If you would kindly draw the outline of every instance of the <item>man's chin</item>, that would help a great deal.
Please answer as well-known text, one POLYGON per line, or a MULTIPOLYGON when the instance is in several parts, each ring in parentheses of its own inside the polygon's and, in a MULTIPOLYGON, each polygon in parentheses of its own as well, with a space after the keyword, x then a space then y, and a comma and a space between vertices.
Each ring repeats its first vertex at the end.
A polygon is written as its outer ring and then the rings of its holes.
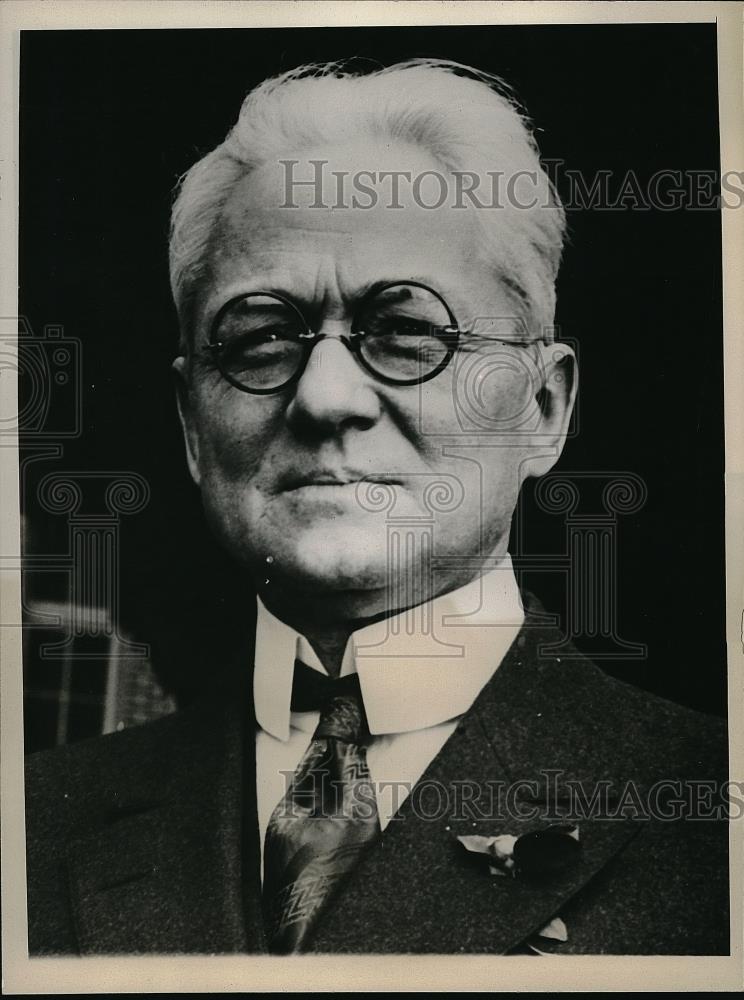
POLYGON ((386 587, 388 580, 388 564, 385 534, 381 538, 379 532, 364 533, 357 529, 346 532, 341 527, 298 531, 276 539, 274 544, 266 547, 271 554, 269 563, 264 563, 268 576, 292 589, 333 592, 354 591, 376 591, 386 587))

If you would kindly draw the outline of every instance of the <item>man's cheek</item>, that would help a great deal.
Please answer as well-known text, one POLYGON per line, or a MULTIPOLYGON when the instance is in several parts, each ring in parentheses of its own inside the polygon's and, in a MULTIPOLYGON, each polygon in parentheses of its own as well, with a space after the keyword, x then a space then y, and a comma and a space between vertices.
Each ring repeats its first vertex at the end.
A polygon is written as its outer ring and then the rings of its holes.
POLYGON ((251 477, 255 475, 266 452, 266 438, 253 427, 235 421, 227 425, 223 422, 208 421, 205 426, 201 444, 203 457, 202 472, 208 474, 210 469, 215 469, 228 479, 251 477))
POLYGON ((220 470, 212 470, 211 475, 202 484, 202 502, 207 522, 213 535, 239 561, 252 560, 255 554, 254 548, 261 545, 259 527, 265 523, 266 498, 248 482, 237 484, 221 474, 220 470))
POLYGON ((425 385, 416 406, 415 422, 411 421, 411 432, 424 440, 439 435, 458 435, 519 433, 536 418, 536 402, 537 374, 531 361, 526 357, 510 355, 507 359, 501 356, 495 358, 470 356, 456 372, 453 381, 436 384, 436 380, 425 385))
POLYGON ((483 394, 486 410, 492 416, 494 428, 505 434, 522 432, 536 416, 535 382, 526 373, 520 370, 493 381, 487 394, 483 394))

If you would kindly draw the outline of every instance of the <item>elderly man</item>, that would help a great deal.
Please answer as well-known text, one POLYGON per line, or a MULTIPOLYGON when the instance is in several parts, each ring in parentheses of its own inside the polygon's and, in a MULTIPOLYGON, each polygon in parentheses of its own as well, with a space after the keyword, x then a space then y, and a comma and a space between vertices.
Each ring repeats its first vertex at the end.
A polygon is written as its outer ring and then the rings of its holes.
POLYGON ((214 698, 154 723, 33 758, 28 777, 29 940, 31 953, 221 952, 722 953, 728 952, 726 838, 714 788, 725 772, 725 741, 711 720, 612 681, 581 657, 541 655, 555 638, 534 598, 518 591, 507 548, 511 518, 524 478, 545 474, 561 453, 576 392, 576 361, 569 347, 553 342, 554 285, 564 236, 564 215, 524 120, 498 80, 456 64, 420 60, 357 76, 333 66, 296 69, 253 90, 226 140, 186 173, 173 209, 170 273, 183 336, 174 369, 189 466, 214 534, 255 583, 255 641, 234 666, 251 697, 214 698), (715 786, 701 803, 700 782, 715 786))

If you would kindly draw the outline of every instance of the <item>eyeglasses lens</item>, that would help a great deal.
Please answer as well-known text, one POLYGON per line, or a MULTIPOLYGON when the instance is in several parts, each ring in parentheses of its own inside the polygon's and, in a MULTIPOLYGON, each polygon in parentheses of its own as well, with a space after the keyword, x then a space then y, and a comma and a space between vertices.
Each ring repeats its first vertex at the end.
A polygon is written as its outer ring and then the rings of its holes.
MULTIPOLYGON (((407 383, 423 380, 442 365, 450 352, 449 341, 446 332, 452 322, 448 309, 432 291, 412 285, 400 284, 386 288, 364 302, 353 323, 351 332, 358 335, 361 360, 370 371, 389 381, 407 383)), ((308 325, 300 312, 292 304, 270 294, 251 294, 237 300, 222 314, 213 337, 222 344, 219 355, 219 366, 226 378, 250 391, 269 392, 290 382, 306 363, 310 343, 308 325)))
POLYGON ((383 377, 395 381, 419 381, 441 366, 451 348, 445 331, 453 324, 447 308, 430 290, 411 285, 400 284, 383 290, 365 305, 355 324, 355 330, 363 334, 360 351, 366 364, 383 377))

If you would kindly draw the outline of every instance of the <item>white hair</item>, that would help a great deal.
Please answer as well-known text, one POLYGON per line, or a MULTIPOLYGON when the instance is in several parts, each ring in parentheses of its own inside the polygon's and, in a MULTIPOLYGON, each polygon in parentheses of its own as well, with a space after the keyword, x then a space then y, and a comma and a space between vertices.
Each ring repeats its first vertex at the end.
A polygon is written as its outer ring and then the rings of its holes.
POLYGON ((447 60, 415 59, 371 72, 353 72, 340 63, 305 65, 264 81, 245 97, 237 122, 222 143, 196 163, 181 178, 172 210, 170 244, 171 288, 185 336, 193 293, 206 278, 212 239, 224 205, 236 183, 255 168, 277 158, 363 134, 387 141, 397 139, 417 143, 449 170, 468 170, 484 178, 492 171, 505 179, 519 174, 519 200, 502 198, 500 209, 486 208, 476 212, 486 248, 493 251, 494 268, 531 330, 544 331, 552 326, 555 307, 555 284, 565 236, 565 214, 550 179, 542 167, 532 127, 506 84, 496 76, 447 60))

